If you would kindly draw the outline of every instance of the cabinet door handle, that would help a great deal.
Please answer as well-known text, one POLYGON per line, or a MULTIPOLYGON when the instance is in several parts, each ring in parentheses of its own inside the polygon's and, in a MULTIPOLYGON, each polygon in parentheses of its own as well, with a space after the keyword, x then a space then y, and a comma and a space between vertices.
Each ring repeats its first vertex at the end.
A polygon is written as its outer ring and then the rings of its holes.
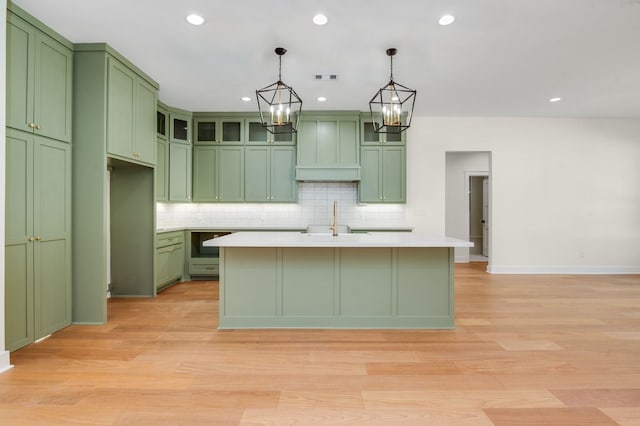
POLYGON ((36 124, 34 123, 28 123, 28 127, 32 128, 36 128, 36 124))
POLYGON ((28 241, 32 242, 35 241, 35 237, 29 237, 28 241))
POLYGON ((36 242, 37 241, 41 241, 42 237, 40 236, 36 236, 38 237, 35 237, 36 242))

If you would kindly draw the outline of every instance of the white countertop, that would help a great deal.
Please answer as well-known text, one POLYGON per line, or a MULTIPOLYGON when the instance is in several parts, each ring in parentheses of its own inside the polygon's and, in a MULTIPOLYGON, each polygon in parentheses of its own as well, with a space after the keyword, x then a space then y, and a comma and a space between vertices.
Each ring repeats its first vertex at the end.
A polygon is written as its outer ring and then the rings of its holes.
MULTIPOLYGON (((207 226, 196 227, 192 226, 170 226, 158 227, 155 232, 159 233, 188 230, 193 231, 201 231, 205 232, 210 231, 247 232, 258 231, 262 232, 265 231, 284 231, 301 232, 307 229, 307 225, 293 226, 269 226, 265 225, 249 226, 244 225, 242 226, 219 226, 215 227, 207 226)), ((389 232, 411 232, 414 228, 410 226, 392 226, 376 225, 372 226, 358 225, 355 226, 347 225, 352 231, 389 232)), ((324 227, 329 229, 329 224, 324 227)), ((319 226, 317 225, 309 225, 310 226, 319 226)))
POLYGON ((435 234, 416 232, 379 232, 342 234, 335 237, 330 234, 323 235, 292 232, 237 232, 229 235, 204 242, 204 246, 235 247, 473 247, 473 243, 455 238, 435 234))

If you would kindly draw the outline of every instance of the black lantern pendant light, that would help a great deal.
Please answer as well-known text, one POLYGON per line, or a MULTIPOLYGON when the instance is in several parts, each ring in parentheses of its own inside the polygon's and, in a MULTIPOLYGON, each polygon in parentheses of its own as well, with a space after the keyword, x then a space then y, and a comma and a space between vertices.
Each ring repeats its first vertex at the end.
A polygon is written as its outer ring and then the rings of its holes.
POLYGON ((281 66, 282 56, 286 53, 286 49, 279 47, 274 50, 279 58, 279 70, 278 81, 270 85, 256 91, 256 95, 262 125, 271 133, 293 133, 297 132, 300 116, 302 101, 293 88, 283 83, 281 76, 281 66))
POLYGON ((393 76, 393 56, 397 53, 397 49, 393 48, 388 48, 385 53, 390 57, 390 80, 388 84, 380 89, 374 96, 369 103, 372 119, 376 133, 399 133, 410 127, 415 101, 416 91, 408 88, 394 81, 393 76))

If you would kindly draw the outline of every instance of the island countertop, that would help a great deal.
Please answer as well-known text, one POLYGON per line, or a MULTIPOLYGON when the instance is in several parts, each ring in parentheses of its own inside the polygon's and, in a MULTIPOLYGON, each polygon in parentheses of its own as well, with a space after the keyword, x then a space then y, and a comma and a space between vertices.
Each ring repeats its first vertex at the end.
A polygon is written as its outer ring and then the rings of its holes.
POLYGON ((472 242, 436 234, 420 232, 381 232, 359 233, 347 233, 336 236, 329 234, 313 234, 293 232, 238 232, 204 242, 204 246, 232 247, 474 247, 472 242))

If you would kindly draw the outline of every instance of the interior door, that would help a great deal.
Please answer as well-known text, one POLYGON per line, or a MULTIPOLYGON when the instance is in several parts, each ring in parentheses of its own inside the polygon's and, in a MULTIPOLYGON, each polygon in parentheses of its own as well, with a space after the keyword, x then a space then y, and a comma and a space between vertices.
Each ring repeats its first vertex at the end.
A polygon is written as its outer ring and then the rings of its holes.
POLYGON ((483 178, 483 192, 482 199, 483 197, 482 206, 482 225, 483 235, 482 252, 483 256, 489 256, 488 252, 489 226, 488 214, 489 198, 489 193, 488 178, 483 178))

